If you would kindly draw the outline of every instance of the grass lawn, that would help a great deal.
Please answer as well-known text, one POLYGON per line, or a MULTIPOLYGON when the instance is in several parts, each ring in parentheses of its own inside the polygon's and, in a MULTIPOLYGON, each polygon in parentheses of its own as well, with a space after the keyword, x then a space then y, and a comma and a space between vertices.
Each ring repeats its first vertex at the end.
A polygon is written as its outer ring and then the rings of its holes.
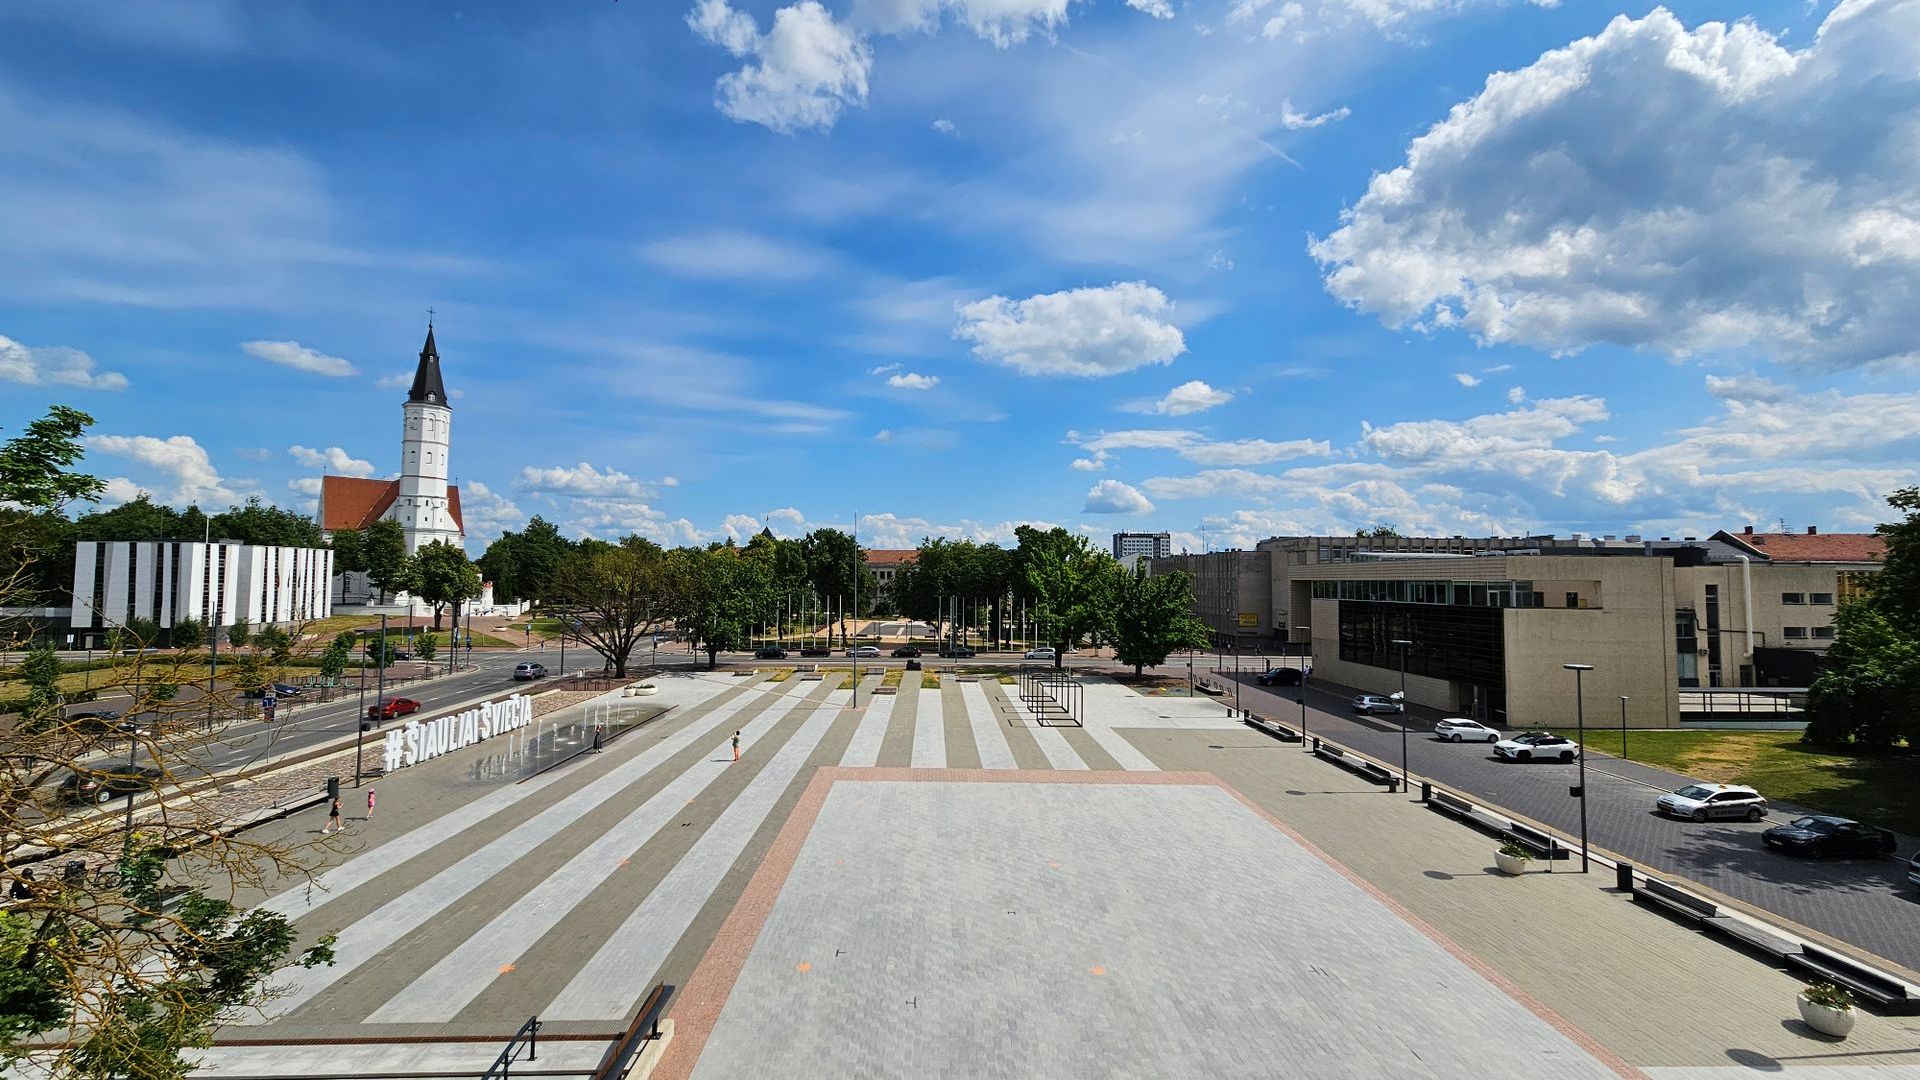
MULTIPOLYGON (((1630 731, 1626 746, 1631 759, 1711 781, 1750 785, 1769 798, 1814 810, 1847 816, 1912 835, 1920 835, 1920 754, 1912 750, 1839 752, 1803 745, 1797 732, 1698 730, 1630 731)), ((1620 732, 1588 729, 1587 742, 1592 750, 1620 757, 1620 732)), ((1563 729, 1558 732, 1571 738, 1575 732, 1563 729)))

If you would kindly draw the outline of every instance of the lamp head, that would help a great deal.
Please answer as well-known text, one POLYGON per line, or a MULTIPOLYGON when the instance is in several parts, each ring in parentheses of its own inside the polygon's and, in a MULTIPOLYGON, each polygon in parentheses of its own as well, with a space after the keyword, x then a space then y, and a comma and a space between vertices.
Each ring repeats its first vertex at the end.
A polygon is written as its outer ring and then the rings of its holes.
POLYGON ((1582 672, 1594 670, 1593 665, 1572 663, 1563 664, 1564 669, 1578 672, 1582 672))

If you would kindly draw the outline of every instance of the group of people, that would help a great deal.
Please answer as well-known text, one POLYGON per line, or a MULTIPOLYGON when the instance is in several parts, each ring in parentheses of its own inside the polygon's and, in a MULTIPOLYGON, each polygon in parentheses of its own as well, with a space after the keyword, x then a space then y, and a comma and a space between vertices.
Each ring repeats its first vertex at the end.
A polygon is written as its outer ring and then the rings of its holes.
MULTIPOLYGON (((344 830, 344 826, 342 814, 342 799, 336 796, 331 802, 327 824, 322 829, 323 834, 330 834, 344 830)), ((376 791, 371 785, 367 790, 365 819, 370 820, 374 815, 376 800, 376 791)))

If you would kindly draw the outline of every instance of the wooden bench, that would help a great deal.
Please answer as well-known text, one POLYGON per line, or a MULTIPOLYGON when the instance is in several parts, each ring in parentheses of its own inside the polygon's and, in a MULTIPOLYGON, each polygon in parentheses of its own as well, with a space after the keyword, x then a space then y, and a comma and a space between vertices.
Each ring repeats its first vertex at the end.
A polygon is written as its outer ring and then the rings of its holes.
POLYGON ((1243 719, 1247 725, 1283 741, 1292 742, 1298 742, 1302 740, 1300 734, 1285 726, 1278 723, 1253 716, 1249 714, 1243 719))
POLYGON ((1701 926, 1705 921, 1720 917, 1717 906, 1712 902, 1681 890, 1657 879, 1647 878, 1644 887, 1635 888, 1632 892, 1632 899, 1637 902, 1653 903, 1691 925, 1701 926))
POLYGON ((1808 945, 1799 952, 1789 954, 1784 958, 1788 965, 1845 987, 1856 995, 1889 1011, 1906 1014, 1920 1012, 1920 999, 1913 996, 1906 984, 1886 974, 1829 951, 1808 945))

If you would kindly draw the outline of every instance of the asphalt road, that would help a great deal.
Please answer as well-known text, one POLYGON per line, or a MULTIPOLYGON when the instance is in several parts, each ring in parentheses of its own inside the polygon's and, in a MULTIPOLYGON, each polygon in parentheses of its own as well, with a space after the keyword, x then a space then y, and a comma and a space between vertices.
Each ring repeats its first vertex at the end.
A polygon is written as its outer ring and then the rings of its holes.
MULTIPOLYGON (((1631 762, 1592 753, 1586 769, 1590 843, 1618 854, 1645 870, 1681 876, 1920 972, 1920 891, 1905 881, 1905 861, 1920 845, 1920 840, 1903 836, 1897 858, 1808 860, 1770 851, 1762 846, 1759 833, 1796 815, 1801 809, 1774 802, 1769 818, 1759 823, 1717 821, 1698 824, 1653 813, 1654 798, 1692 779, 1631 762)), ((1412 773, 1579 836, 1579 801, 1568 794, 1577 777, 1576 764, 1504 762, 1494 758, 1487 744, 1441 742, 1429 733, 1434 716, 1410 716, 1407 756, 1412 773)), ((1308 692, 1308 729, 1392 765, 1400 762, 1402 741, 1398 717, 1360 717, 1347 711, 1353 690, 1315 687, 1308 692)), ((1296 688, 1264 689, 1252 683, 1253 672, 1244 672, 1241 681, 1242 706, 1292 726, 1299 723, 1300 708, 1296 688)), ((1231 671, 1221 678, 1231 688, 1231 671)))

